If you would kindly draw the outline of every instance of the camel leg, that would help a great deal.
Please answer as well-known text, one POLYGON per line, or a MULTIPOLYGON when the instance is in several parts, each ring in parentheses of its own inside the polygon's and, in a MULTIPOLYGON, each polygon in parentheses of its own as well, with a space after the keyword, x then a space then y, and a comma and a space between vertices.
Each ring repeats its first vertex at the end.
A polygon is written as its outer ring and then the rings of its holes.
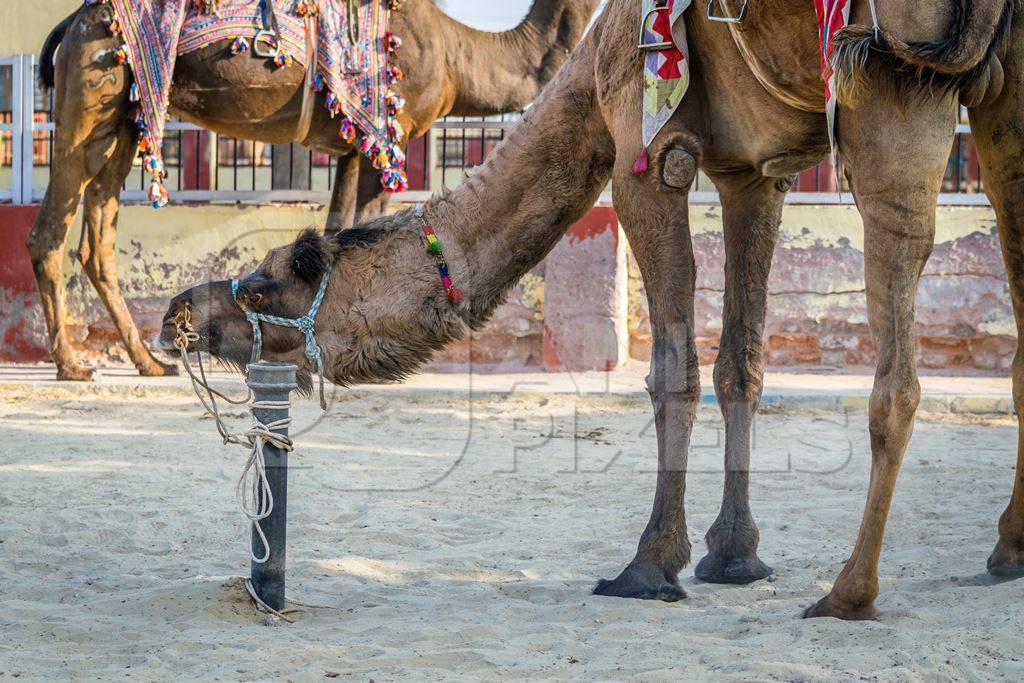
POLYGON ((725 482, 722 506, 718 517, 706 534, 708 553, 696 566, 695 575, 699 580, 714 583, 744 584, 767 577, 772 571, 756 556, 759 534, 750 509, 748 492, 752 425, 762 396, 764 358, 762 337, 765 324, 768 280, 786 193, 776 188, 777 179, 740 175, 735 177, 713 178, 721 194, 724 215, 726 254, 726 284, 722 339, 714 373, 715 389, 725 422, 725 482))
POLYGON ((999 522, 999 540, 988 562, 988 569, 993 575, 1011 577, 1024 576, 1024 84, 1020 81, 1024 73, 1024 24, 1018 23, 1013 30, 1004 64, 1007 75, 1004 90, 994 102, 971 111, 972 127, 983 165, 986 189, 995 209, 1017 323, 1019 344, 1012 368, 1014 402, 1019 423, 1018 458, 1011 499, 999 522))
POLYGON ((360 224, 384 214, 387 210, 392 195, 382 187, 380 172, 367 160, 360 156, 358 195, 354 220, 355 224, 360 224))
POLYGON ((63 265, 66 240, 85 187, 103 168, 115 143, 120 122, 128 116, 127 69, 114 65, 106 53, 117 45, 107 26, 110 16, 109 6, 97 5, 81 11, 57 55, 56 124, 50 180, 39 213, 26 244, 33 267, 49 338, 51 358, 56 365, 58 380, 90 380, 93 371, 79 363, 67 333, 63 265))
POLYGON ((50 355, 57 368, 57 380, 87 381, 92 378, 93 371, 79 362, 66 330, 67 318, 63 270, 67 235, 74 220, 86 179, 85 148, 69 153, 60 153, 55 149, 52 175, 38 215, 28 238, 27 247, 33 267, 49 339, 50 355))
POLYGON ((84 227, 77 256, 84 270, 108 311, 133 363, 142 376, 177 375, 177 367, 157 361, 141 337, 121 292, 116 264, 116 238, 120 190, 130 170, 136 153, 137 134, 132 126, 122 125, 116 135, 116 140, 109 150, 109 156, 99 173, 86 185, 84 197, 84 227))
MULTIPOLYGON (((688 181, 682 189, 659 187, 657 177, 649 172, 642 180, 630 175, 628 169, 617 170, 615 186, 616 208, 643 276, 648 297, 653 338, 652 364, 647 386, 653 401, 658 453, 658 473, 653 510, 633 560, 615 580, 600 580, 593 592, 598 595, 675 601, 687 597, 677 581, 678 572, 689 563, 691 546, 687 534, 684 505, 684 495, 689 443, 700 393, 699 367, 694 340, 695 263, 689 229, 687 195, 688 181)), ((689 168, 696 169, 691 156, 689 168)))
POLYGON ((955 118, 955 97, 920 97, 896 107, 883 96, 864 97, 864 107, 840 110, 839 130, 847 171, 864 223, 866 284, 868 315, 877 350, 875 385, 868 405, 872 462, 866 506, 854 550, 829 595, 805 612, 806 617, 830 616, 846 619, 870 619, 878 615, 874 602, 878 592, 878 564, 891 500, 920 399, 920 385, 916 373, 915 300, 920 276, 933 248, 937 198, 953 137, 955 118))
POLYGON ((331 236, 354 225, 357 206, 361 163, 362 155, 357 151, 353 151, 349 155, 339 158, 325 234, 331 236))

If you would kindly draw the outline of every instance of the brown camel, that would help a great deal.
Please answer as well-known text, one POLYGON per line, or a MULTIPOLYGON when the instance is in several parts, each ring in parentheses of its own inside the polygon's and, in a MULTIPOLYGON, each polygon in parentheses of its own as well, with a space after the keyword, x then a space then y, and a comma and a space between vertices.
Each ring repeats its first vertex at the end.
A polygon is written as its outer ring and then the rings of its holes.
MULTIPOLYGON (((727 256, 724 332, 713 377, 726 425, 724 498, 718 518, 707 533, 708 555, 697 565, 696 577, 710 582, 749 582, 771 571, 757 558, 758 533, 748 501, 751 424, 762 394, 764 325, 768 274, 785 195, 794 174, 826 157, 828 146, 819 72, 815 14, 807 0, 752 2, 745 23, 730 29, 704 20, 708 0, 698 0, 687 20, 694 81, 683 105, 651 147, 651 170, 641 177, 630 172, 640 149, 641 58, 637 50, 637 2, 612 0, 588 36, 510 136, 463 186, 424 205, 425 216, 439 237, 454 280, 466 296, 456 307, 446 298, 414 212, 383 218, 329 239, 307 233, 292 245, 275 250, 241 285, 237 303, 225 281, 187 290, 170 304, 159 343, 169 348, 185 309, 191 309, 200 338, 191 347, 243 364, 249 357, 253 336, 240 307, 294 317, 305 313, 323 270, 330 269, 329 289, 316 326, 331 380, 342 385, 409 374, 445 343, 482 324, 512 284, 544 256, 611 179, 617 210, 645 279, 655 340, 648 383, 655 411, 659 460, 654 509, 633 560, 616 579, 598 583, 597 594, 674 600, 684 596, 676 577, 691 558, 683 507, 687 452, 700 391, 694 328, 695 265, 688 224, 687 192, 699 166, 710 174, 722 195, 727 256)), ((932 0, 909 8, 878 2, 880 32, 872 31, 869 0, 857 0, 840 55, 844 96, 837 127, 846 170, 864 220, 868 309, 878 350, 877 383, 870 402, 872 472, 867 505, 855 549, 831 592, 806 614, 862 620, 876 615, 877 567, 894 482, 910 435, 920 392, 915 369, 914 304, 918 279, 932 247, 937 197, 953 136, 958 96, 969 102, 990 193, 996 208, 1021 332, 1024 326, 1024 22, 1012 19, 1010 4, 932 0)), ((987 566, 994 575, 1024 574, 1024 446, 1022 441, 1012 501, 999 526, 1000 540, 987 566)), ((264 358, 305 364, 301 333, 265 325, 264 358)), ((1024 353, 1019 352, 1013 368, 1015 404, 1024 420, 1024 353)), ((736 12, 740 0, 726 0, 724 8, 736 12)))
MULTIPOLYGON (((175 370, 154 358, 140 336, 119 289, 114 250, 120 190, 135 157, 137 131, 129 119, 129 71, 110 57, 117 43, 107 27, 112 9, 102 5, 83 7, 59 25, 48 38, 42 56, 44 86, 56 86, 55 110, 56 122, 51 180, 28 242, 48 330, 52 358, 60 379, 88 380, 93 372, 79 363, 65 329, 66 315, 62 289, 64 244, 84 190, 85 227, 77 257, 106 306, 134 364, 143 375, 161 375, 175 370), (48 69, 59 44, 55 69, 48 69)), ((407 101, 399 122, 409 136, 422 136, 437 119, 448 115, 490 115, 523 109, 555 74, 585 30, 599 0, 537 0, 520 26, 504 33, 481 32, 462 25, 441 12, 432 0, 408 0, 394 16, 393 31, 404 39, 398 56, 405 75, 398 88, 407 101)), ((172 113, 224 135, 276 144, 291 143, 301 108, 304 68, 299 65, 278 69, 248 53, 231 56, 227 41, 178 58, 171 93, 172 113)), ((305 146, 340 157, 327 228, 329 232, 351 226, 354 216, 369 217, 383 210, 386 196, 377 173, 361 154, 339 137, 337 124, 324 109, 321 95, 305 146)))

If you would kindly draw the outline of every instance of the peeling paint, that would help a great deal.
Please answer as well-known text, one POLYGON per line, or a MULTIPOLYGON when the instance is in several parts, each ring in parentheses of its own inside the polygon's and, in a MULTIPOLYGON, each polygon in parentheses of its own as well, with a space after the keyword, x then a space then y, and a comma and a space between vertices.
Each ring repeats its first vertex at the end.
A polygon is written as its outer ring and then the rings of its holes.
MULTIPOLYGON (((863 270, 863 237, 859 214, 850 207, 786 207, 771 280, 766 352, 772 364, 871 365, 874 352, 865 313, 863 270)), ((326 222, 326 208, 304 205, 251 207, 178 205, 156 213, 146 206, 124 206, 119 220, 119 274, 129 306, 145 339, 157 331, 168 298, 197 282, 234 276, 252 270, 269 249, 291 241, 302 228, 326 222)), ((1003 373, 1010 366, 1016 349, 1016 327, 992 210, 985 208, 939 208, 938 241, 920 286, 917 316, 923 367, 953 367, 1003 373)), ((594 273, 608 265, 607 277, 628 275, 628 296, 621 302, 631 357, 650 359, 650 326, 644 287, 632 257, 625 266, 614 265, 620 237, 609 208, 605 217, 574 231, 566 241, 571 259, 541 264, 521 280, 487 326, 439 355, 433 369, 461 368, 471 361, 481 368, 509 371, 543 365, 545 322, 554 334, 544 298, 567 296, 608 321, 621 314, 617 304, 603 294, 618 286, 594 287, 594 273), (551 279, 551 263, 564 272, 551 279)), ((48 357, 45 329, 24 242, 37 207, 2 207, 5 238, 0 250, 0 361, 38 361, 48 357)), ((699 272, 695 308, 700 357, 705 364, 714 360, 721 328, 725 259, 719 206, 694 208, 691 227, 699 272)), ((125 355, 106 312, 74 257, 81 218, 70 235, 65 263, 70 336, 88 357, 122 361, 125 355)), ((588 334, 570 326, 567 333, 588 334)))

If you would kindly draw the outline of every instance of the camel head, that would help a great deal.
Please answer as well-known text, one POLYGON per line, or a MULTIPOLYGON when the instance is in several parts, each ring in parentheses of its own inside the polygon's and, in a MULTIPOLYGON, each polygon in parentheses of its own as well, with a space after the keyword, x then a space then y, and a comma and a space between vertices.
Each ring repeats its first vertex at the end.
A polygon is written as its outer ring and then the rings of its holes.
MULTIPOLYGON (((229 280, 209 282, 188 289, 173 298, 164 317, 161 331, 153 347, 166 352, 177 352, 182 344, 187 352, 205 352, 240 370, 251 361, 254 341, 253 329, 246 312, 296 320, 307 315, 325 274, 333 265, 333 257, 324 238, 314 230, 307 230, 292 244, 271 250, 253 272, 235 283, 229 280)), ((299 329, 264 323, 261 327, 262 337, 261 359, 269 361, 296 363, 300 368, 300 386, 307 389, 311 386, 310 371, 305 352, 307 340, 299 329)))
MULTIPOLYGON (((256 269, 233 285, 231 280, 204 283, 180 293, 170 302, 154 349, 177 354, 176 341, 190 352, 206 352, 240 371, 251 361, 255 334, 246 312, 294 320, 307 316, 328 272, 322 303, 315 316, 315 342, 322 349, 324 378, 340 386, 403 379, 429 361, 434 352, 482 321, 498 302, 494 301, 476 315, 472 305, 457 309, 449 303, 433 256, 427 252, 418 219, 409 211, 377 219, 326 238, 312 229, 301 234, 294 243, 271 250, 256 269)), ((310 390, 317 363, 309 357, 306 337, 301 330, 263 321, 260 325, 262 339, 261 360, 294 363, 299 367, 299 389, 310 390)))

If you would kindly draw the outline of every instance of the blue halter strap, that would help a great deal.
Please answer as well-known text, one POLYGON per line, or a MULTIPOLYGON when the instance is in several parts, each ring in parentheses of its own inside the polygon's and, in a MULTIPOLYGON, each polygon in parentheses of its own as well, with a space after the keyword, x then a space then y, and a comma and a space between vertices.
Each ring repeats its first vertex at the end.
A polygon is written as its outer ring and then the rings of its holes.
POLYGON ((286 318, 259 313, 249 310, 238 301, 239 280, 235 279, 231 281, 232 296, 244 313, 252 327, 254 339, 251 360, 253 364, 258 363, 262 355, 262 339, 261 322, 269 324, 297 329, 305 335, 305 357, 315 364, 319 379, 320 402, 322 410, 327 410, 327 405, 324 386, 323 363, 323 352, 315 337, 315 319, 325 296, 330 276, 330 271, 328 267, 323 276, 308 313, 300 318, 286 318))

